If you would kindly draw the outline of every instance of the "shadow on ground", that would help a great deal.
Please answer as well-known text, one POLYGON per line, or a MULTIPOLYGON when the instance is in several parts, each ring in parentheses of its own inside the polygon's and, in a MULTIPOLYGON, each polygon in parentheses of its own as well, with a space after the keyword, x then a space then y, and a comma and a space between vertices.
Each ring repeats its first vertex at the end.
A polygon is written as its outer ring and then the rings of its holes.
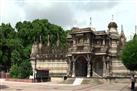
POLYGON ((134 90, 131 90, 131 87, 128 87, 128 91, 137 91, 137 87, 136 86, 134 90))
POLYGON ((9 87, 5 85, 0 85, 0 89, 5 89, 9 87))

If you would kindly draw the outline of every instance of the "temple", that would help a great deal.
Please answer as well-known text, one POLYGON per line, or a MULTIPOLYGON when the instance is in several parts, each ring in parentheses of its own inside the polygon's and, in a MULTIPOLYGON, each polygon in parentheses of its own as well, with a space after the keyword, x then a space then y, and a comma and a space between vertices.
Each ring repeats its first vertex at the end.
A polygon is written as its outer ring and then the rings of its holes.
POLYGON ((34 43, 32 47, 32 51, 31 56, 30 56, 34 74, 35 72, 35 68, 38 68, 49 69, 50 75, 53 76, 62 76, 66 75, 72 77, 104 77, 111 76, 115 77, 120 76, 127 76, 125 75, 129 72, 128 71, 124 66, 120 60, 119 56, 122 49, 126 41, 126 38, 124 34, 123 26, 121 24, 121 33, 118 32, 118 25, 113 21, 108 24, 108 29, 106 30, 96 31, 94 27, 80 28, 74 27, 72 28, 70 33, 67 37, 68 47, 67 49, 57 48, 53 49, 48 46, 44 46, 44 44, 40 43, 34 43))

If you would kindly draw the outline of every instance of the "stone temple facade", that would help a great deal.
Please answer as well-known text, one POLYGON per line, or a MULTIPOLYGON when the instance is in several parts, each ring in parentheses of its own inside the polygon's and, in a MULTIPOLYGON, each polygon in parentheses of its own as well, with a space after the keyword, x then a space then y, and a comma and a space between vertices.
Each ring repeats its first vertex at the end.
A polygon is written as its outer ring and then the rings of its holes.
POLYGON ((99 31, 97 31, 93 28, 87 27, 89 28, 78 28, 76 27, 72 28, 70 33, 67 37, 68 41, 68 48, 66 49, 57 48, 53 49, 40 43, 34 43, 32 47, 31 60, 31 61, 34 73, 35 72, 35 68, 48 69, 49 69, 50 75, 53 76, 62 76, 66 75, 72 77, 101 77, 114 76, 112 77, 121 76, 125 76, 128 72, 120 60, 119 55, 126 41, 126 38, 124 34, 123 27, 122 25, 121 28, 121 33, 119 33, 117 28, 118 28, 117 24, 114 22, 109 22, 107 31, 103 30, 99 31))

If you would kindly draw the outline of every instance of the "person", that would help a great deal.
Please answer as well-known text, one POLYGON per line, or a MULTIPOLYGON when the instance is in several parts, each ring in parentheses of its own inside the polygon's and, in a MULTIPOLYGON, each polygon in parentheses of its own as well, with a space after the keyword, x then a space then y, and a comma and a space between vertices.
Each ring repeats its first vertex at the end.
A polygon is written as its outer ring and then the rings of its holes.
POLYGON ((67 80, 67 76, 64 76, 64 80, 67 80))
POLYGON ((132 74, 131 77, 131 91, 135 91, 135 84, 136 80, 134 76, 134 74, 132 74))

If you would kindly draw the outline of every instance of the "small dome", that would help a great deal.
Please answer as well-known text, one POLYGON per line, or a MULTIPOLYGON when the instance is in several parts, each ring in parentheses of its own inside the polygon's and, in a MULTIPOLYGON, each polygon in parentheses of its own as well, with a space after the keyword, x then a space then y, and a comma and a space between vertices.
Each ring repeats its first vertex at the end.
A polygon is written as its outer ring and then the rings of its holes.
POLYGON ((114 22, 110 22, 108 25, 109 30, 111 28, 117 28, 118 27, 116 23, 114 22))

